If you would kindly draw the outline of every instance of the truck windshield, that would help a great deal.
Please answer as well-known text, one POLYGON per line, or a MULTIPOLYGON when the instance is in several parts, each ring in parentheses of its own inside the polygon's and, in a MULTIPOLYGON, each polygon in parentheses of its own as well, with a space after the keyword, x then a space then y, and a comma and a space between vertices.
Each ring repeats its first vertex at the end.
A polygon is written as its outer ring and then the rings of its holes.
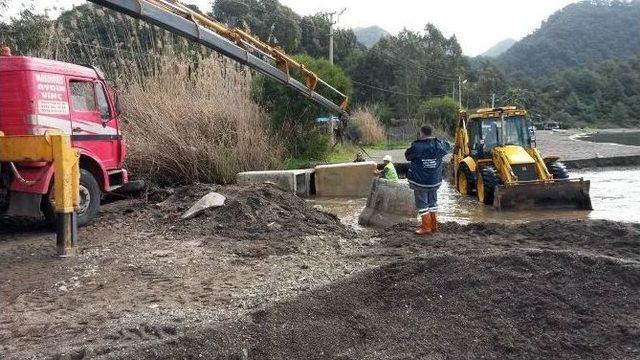
POLYGON ((489 156, 494 147, 501 145, 515 145, 525 147, 530 146, 530 137, 527 118, 523 116, 504 117, 504 129, 501 129, 502 123, 499 118, 491 118, 474 121, 469 127, 472 152, 477 156, 489 156))

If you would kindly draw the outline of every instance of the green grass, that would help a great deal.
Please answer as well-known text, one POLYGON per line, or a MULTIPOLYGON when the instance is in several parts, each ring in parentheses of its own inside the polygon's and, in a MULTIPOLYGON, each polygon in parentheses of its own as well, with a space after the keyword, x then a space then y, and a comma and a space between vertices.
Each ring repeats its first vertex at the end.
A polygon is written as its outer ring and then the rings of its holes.
MULTIPOLYGON (((288 158, 284 160, 284 168, 290 170, 296 169, 309 168, 318 163, 335 163, 350 162, 354 160, 357 153, 362 152, 361 148, 356 145, 350 144, 337 145, 324 159, 292 158, 288 158)), ((361 147, 367 152, 374 150, 385 150, 404 149, 409 148, 411 141, 393 142, 389 144, 385 141, 379 143, 361 147)))
POLYGON ((353 161, 357 153, 362 151, 356 146, 352 145, 340 145, 335 147, 333 151, 329 155, 327 161, 331 163, 348 162, 353 161))
POLYGON ((388 144, 386 140, 375 144, 363 146, 365 150, 386 150, 405 149, 409 147, 411 143, 412 142, 408 140, 406 141, 393 141, 389 142, 388 144))
POLYGON ((318 163, 331 163, 350 162, 354 160, 357 153, 362 151, 358 147, 350 144, 345 145, 340 145, 335 147, 325 158, 321 159, 296 158, 294 157, 284 159, 284 168, 289 170, 305 168, 309 168, 318 163))
POLYGON ((283 161, 284 165, 284 169, 289 170, 302 169, 311 167, 311 164, 312 160, 301 158, 287 158, 283 161))

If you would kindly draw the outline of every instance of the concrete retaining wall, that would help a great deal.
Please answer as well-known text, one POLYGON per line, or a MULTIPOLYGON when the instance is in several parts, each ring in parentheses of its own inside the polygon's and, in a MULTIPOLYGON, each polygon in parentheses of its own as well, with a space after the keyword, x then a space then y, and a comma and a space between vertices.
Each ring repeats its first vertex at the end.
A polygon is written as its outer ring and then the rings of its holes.
POLYGON ((242 172, 237 174, 236 179, 238 185, 255 185, 269 182, 274 184, 285 191, 291 192, 299 196, 308 196, 312 194, 312 176, 315 170, 311 169, 303 169, 301 170, 289 170, 267 171, 258 171, 242 172))
POLYGON ((640 165, 640 156, 634 155, 630 156, 622 156, 612 157, 592 158, 587 159, 565 160, 559 160, 567 166, 567 168, 573 169, 605 167, 624 166, 636 166, 640 165))
POLYGON ((371 186, 375 177, 376 162, 363 162, 359 163, 347 163, 315 166, 315 184, 316 196, 321 197, 366 197, 369 193, 371 186))
POLYGON ((376 179, 373 184, 367 200, 367 204, 359 218, 359 224, 366 226, 387 227, 416 218, 417 214, 414 203, 414 199, 413 190, 410 189, 408 183, 400 182, 392 182, 382 179, 376 179))

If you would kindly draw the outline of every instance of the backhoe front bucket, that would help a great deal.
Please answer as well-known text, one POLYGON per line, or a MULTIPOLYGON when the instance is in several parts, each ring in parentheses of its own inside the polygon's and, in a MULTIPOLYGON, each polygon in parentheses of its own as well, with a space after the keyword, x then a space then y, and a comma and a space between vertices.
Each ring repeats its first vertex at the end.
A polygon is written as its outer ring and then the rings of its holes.
POLYGON ((509 209, 532 209, 536 208, 553 209, 572 209, 593 210, 589 193, 590 187, 590 181, 581 179, 569 179, 560 181, 548 182, 537 181, 529 182, 523 182, 511 185, 498 185, 495 190, 494 197, 494 205, 498 210, 509 209))

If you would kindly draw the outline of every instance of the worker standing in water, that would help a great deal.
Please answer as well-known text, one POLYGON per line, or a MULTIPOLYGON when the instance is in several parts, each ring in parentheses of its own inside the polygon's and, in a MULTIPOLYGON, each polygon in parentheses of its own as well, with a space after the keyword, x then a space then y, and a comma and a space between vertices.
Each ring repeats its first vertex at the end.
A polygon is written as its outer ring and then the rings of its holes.
POLYGON ((442 159, 451 149, 451 145, 446 141, 437 138, 433 136, 433 130, 431 126, 425 125, 420 128, 417 140, 412 143, 410 147, 405 153, 406 160, 410 162, 410 166, 407 175, 410 186, 414 191, 414 195, 416 207, 421 220, 421 227, 415 232, 420 235, 429 234, 438 231, 437 214, 438 209, 437 198, 437 193, 442 181, 442 159))
POLYGON ((386 180, 393 182, 398 182, 399 178, 397 174, 396 170, 393 164, 391 155, 385 155, 383 158, 383 164, 384 166, 382 170, 375 170, 375 174, 386 180))

